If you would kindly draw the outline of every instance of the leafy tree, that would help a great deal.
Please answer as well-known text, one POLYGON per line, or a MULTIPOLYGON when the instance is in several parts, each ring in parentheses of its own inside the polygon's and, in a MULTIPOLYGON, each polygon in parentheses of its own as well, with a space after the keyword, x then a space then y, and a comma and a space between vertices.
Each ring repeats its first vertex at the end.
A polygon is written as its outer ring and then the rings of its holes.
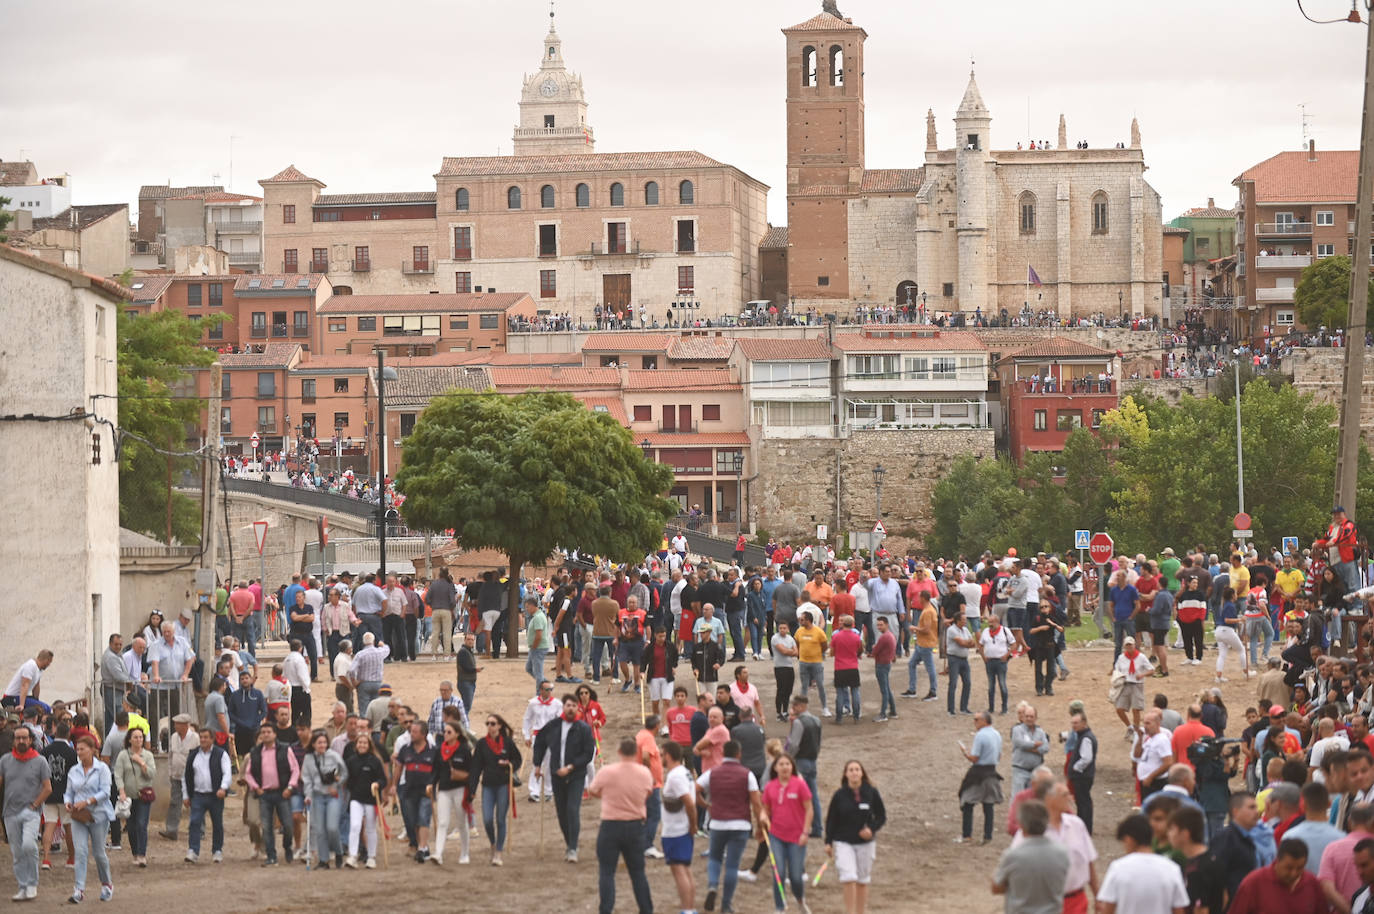
POLYGON ((4 196, 0 196, 0 244, 8 240, 3 231, 14 218, 12 212, 7 211, 6 207, 12 203, 12 199, 4 196))
POLYGON ((986 549, 1022 548, 1024 544, 1024 526, 1026 494, 1018 485, 1017 468, 1007 459, 978 461, 969 455, 955 461, 949 474, 936 484, 933 495, 935 517, 930 537, 930 548, 933 553, 945 555, 975 555, 986 549))
POLYGON ((544 560, 559 546, 626 560, 638 558, 659 546, 666 521, 676 513, 677 505, 660 495, 672 486, 671 470, 646 460, 630 433, 605 414, 591 412, 567 394, 528 393, 512 397, 490 393, 456 392, 433 399, 406 440, 396 486, 406 497, 404 512, 409 525, 430 529, 451 529, 465 549, 496 548, 509 557, 507 640, 508 656, 517 656, 516 624, 519 572, 525 562, 544 560))
POLYGON ((176 397, 175 389, 188 378, 188 368, 210 366, 216 355, 199 345, 204 323, 193 323, 179 311, 168 310, 132 318, 121 312, 118 319, 119 347, 118 365, 119 425, 127 435, 122 439, 120 458, 120 525, 173 542, 198 542, 200 537, 200 509, 192 499, 174 491, 169 483, 184 470, 197 468, 194 458, 169 457, 153 447, 175 451, 183 448, 187 425, 200 425, 202 404, 194 399, 176 397))
MULTIPOLYGON (((1346 327, 1349 309, 1352 265, 1350 256, 1342 255, 1318 259, 1304 270, 1294 292, 1294 303, 1301 322, 1311 328, 1325 326, 1331 328, 1346 327)), ((1368 315, 1374 316, 1374 279, 1371 278, 1368 315)))
POLYGON ((1274 390, 1280 390, 1287 381, 1284 375, 1276 371, 1261 373, 1256 371, 1251 360, 1242 359, 1231 363, 1218 373, 1210 383, 1215 395, 1222 403, 1232 407, 1235 395, 1236 374, 1239 373, 1240 386, 1242 390, 1253 381, 1259 381, 1269 384, 1274 390))
POLYGON ((1075 529, 1082 528, 1096 531, 1104 529, 1107 521, 1107 510, 1112 501, 1113 490, 1117 487, 1118 481, 1108 460, 1109 449, 1099 437, 1086 428, 1080 428, 1073 431, 1066 440, 1059 462, 1065 467, 1065 491, 1072 508, 1075 529))

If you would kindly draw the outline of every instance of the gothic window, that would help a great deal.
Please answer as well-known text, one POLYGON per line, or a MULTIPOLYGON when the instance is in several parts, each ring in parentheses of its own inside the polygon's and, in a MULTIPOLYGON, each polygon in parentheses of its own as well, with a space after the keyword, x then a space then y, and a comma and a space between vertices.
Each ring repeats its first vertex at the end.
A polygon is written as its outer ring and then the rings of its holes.
POLYGON ((517 210, 521 208, 521 192, 519 188, 515 186, 510 186, 507 191, 508 209, 517 210))
POLYGON ((459 211, 465 211, 469 210, 469 191, 465 188, 458 188, 455 193, 455 209, 459 211))
POLYGON ((588 185, 584 183, 579 183, 575 188, 576 206, 580 208, 586 208, 590 206, 590 190, 588 185))
POLYGON ((685 205, 689 205, 694 203, 694 188, 693 183, 689 180, 685 180, 680 183, 679 192, 679 203, 685 205))
POLYGON ((1092 196, 1092 234, 1105 234, 1109 231, 1108 198, 1105 192, 1099 191, 1092 196))
POLYGON ((1036 196, 1027 190, 1018 197, 1019 208, 1019 232, 1024 235, 1032 235, 1036 233, 1036 196))
POLYGON ((624 206, 624 189, 622 183, 616 182, 611 185, 610 190, 610 206, 624 206))
POLYGON ((555 193, 554 188, 550 185, 544 185, 541 189, 540 194, 541 204, 541 208, 555 208, 555 193))
POLYGON ((801 83, 802 87, 812 87, 816 85, 817 52, 813 46, 807 46, 802 49, 802 66, 801 83))
POLYGON ((658 205, 659 201, 659 187, 657 182, 649 181, 644 188, 644 201, 645 205, 658 205))
POLYGON ((829 53, 830 77, 830 85, 839 87, 844 85, 843 67, 844 63, 843 59, 844 55, 843 49, 839 46, 831 46, 829 53))

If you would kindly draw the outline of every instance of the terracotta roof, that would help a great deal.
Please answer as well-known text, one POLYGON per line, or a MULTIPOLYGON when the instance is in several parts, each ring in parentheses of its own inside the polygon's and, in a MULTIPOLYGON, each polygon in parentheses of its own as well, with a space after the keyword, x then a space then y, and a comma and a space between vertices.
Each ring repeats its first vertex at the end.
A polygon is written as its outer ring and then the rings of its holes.
POLYGON ((235 293, 247 295, 273 293, 280 294, 293 291, 302 293, 308 290, 314 291, 324 279, 323 275, 315 273, 265 274, 238 274, 230 278, 234 281, 235 293), (283 281, 281 286, 274 285, 278 281, 283 281), (305 286, 300 285, 302 280, 306 281, 305 286))
POLYGON ((904 168, 900 169, 866 169, 863 174, 860 191, 867 193, 898 192, 916 192, 920 190, 924 177, 924 168, 904 168))
POLYGON ((622 401, 617 397, 579 397, 578 399, 586 405, 588 409, 607 413, 621 425, 628 427, 629 421, 622 401))
POLYGON ((130 287, 131 301, 135 304, 148 304, 157 301, 173 283, 173 277, 165 275, 148 276, 136 275, 132 278, 130 287))
POLYGON ((125 211, 127 219, 128 203, 73 206, 51 217, 32 220, 34 231, 44 229, 70 229, 83 230, 121 211, 125 211))
POLYGON ((263 352, 222 353, 218 358, 224 368, 292 368, 301 355, 301 345, 293 343, 268 343, 263 345, 263 352))
POLYGON ((511 174, 525 176, 546 173, 567 173, 723 167, 722 163, 696 151, 599 153, 527 156, 444 157, 437 177, 511 174))
POLYGON ((319 195, 314 202, 313 206, 334 206, 427 203, 436 203, 437 196, 435 192, 379 192, 381 193, 319 195))
POLYGON ((787 226, 769 226, 759 245, 760 249, 783 249, 787 247, 789 234, 787 226))
POLYGON ((1212 207, 1197 207, 1189 209, 1181 214, 1181 218, 1234 218, 1236 215, 1236 207, 1227 208, 1217 207, 1212 207))
POLYGON ((777 339, 739 338, 734 343, 747 360, 754 361, 804 361, 829 360, 831 356, 830 349, 823 339, 777 339))
POLYGON ((863 30, 858 26, 854 25, 850 19, 836 17, 828 12, 822 11, 810 19, 782 30, 786 32, 795 31, 828 31, 852 29, 863 30))
POLYGON ((741 388, 740 382, 734 379, 729 369, 660 369, 656 370, 627 370, 626 390, 678 390, 697 391, 720 390, 737 390, 741 388))
POLYGON ((678 361, 695 360, 713 360, 726 361, 733 349, 734 338, 719 337, 683 336, 672 341, 669 346, 667 355, 670 360, 678 361))
POLYGON ((251 201, 262 202, 261 197, 216 190, 208 190, 203 192, 196 192, 176 195, 166 199, 202 199, 208 203, 217 203, 251 201))
POLYGON ((1110 358, 1114 356, 1114 352, 1102 349, 1065 337, 1051 337, 1012 352, 999 361, 999 364, 1012 360, 1032 358, 1037 359, 1069 357, 1110 358))
POLYGON ((508 311, 526 303, 532 307, 534 302, 527 293, 455 293, 437 294, 415 293, 410 294, 334 296, 319 307, 318 312, 322 314, 432 313, 508 311))
POLYGON ((618 369, 551 366, 527 367, 494 367, 489 369, 492 382, 497 389, 512 390, 549 389, 553 390, 606 389, 619 389, 620 378, 618 369))
POLYGON ((671 334, 666 334, 623 332, 604 332, 591 334, 584 340, 582 351, 613 352, 666 352, 674 338, 671 334))
POLYGON ((466 365, 441 367, 397 367, 397 380, 388 380, 386 386, 386 403, 388 407, 409 405, 418 406, 427 405, 432 398, 456 389, 480 391, 490 390, 492 386, 487 369, 482 366, 466 365))
POLYGON ((650 432, 642 436, 650 442, 651 447, 665 450, 678 447, 687 447, 731 445, 749 445, 750 441, 747 432, 662 433, 658 432, 650 432))
POLYGON ((484 352, 470 353, 473 362, 504 367, 525 367, 558 365, 565 366, 578 366, 582 364, 581 352, 524 353, 516 352, 484 352))
POLYGON ((6 259, 68 281, 75 288, 90 288, 118 302, 130 299, 131 291, 116 281, 74 269, 45 260, 27 251, 5 244, 0 244, 0 259, 6 259))
POLYGON ((890 337, 855 334, 836 334, 834 341, 836 348, 848 352, 881 351, 982 351, 987 348, 974 333, 958 331, 939 331, 937 335, 921 335, 890 337))
POLYGON ((271 178, 259 180, 258 184, 313 182, 325 187, 323 183, 304 174, 292 164, 271 178))
POLYGON ((294 374, 308 375, 314 372, 325 373, 346 372, 350 371, 361 373, 374 366, 376 361, 375 355, 371 353, 357 353, 353 354, 343 354, 323 355, 307 354, 292 370, 294 374))
POLYGON ((1254 180, 1257 203, 1276 202, 1354 202, 1357 197, 1358 169, 1358 151, 1333 151, 1317 152, 1315 161, 1309 161, 1309 153, 1305 150, 1280 153, 1246 170, 1232 184, 1254 180))
POLYGON ((1191 229, 1184 227, 1165 225, 1163 228, 1163 234, 1168 235, 1183 235, 1185 236, 1191 234, 1191 229))
POLYGON ((163 199, 171 197, 218 192, 223 192, 224 188, 220 185, 202 186, 145 185, 140 188, 139 195, 139 200, 150 199, 163 199))

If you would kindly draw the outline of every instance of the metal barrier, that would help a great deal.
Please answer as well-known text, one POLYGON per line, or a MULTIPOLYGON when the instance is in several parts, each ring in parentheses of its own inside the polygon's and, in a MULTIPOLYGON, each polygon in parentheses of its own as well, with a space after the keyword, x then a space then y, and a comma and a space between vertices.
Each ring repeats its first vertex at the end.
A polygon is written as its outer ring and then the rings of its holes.
POLYGON ((332 514, 345 514, 360 518, 373 517, 377 514, 376 505, 342 495, 297 487, 227 476, 223 480, 225 488, 232 492, 239 492, 313 507, 332 514))
POLYGON ((192 681, 188 679, 165 680, 160 683, 144 683, 147 720, 153 735, 152 742, 155 754, 159 755, 167 753, 171 733, 173 729, 172 718, 181 713, 187 713, 199 726, 200 722, 195 692, 192 681))

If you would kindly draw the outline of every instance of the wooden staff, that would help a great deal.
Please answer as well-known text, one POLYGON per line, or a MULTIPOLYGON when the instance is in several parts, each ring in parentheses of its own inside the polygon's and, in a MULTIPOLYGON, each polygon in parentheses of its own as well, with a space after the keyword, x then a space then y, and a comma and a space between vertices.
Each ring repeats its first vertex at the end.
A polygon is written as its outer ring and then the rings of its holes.
POLYGON ((391 834, 384 810, 381 801, 378 785, 374 783, 372 787, 372 793, 374 797, 374 805, 380 826, 378 843, 382 846, 383 854, 383 867, 389 869, 389 845, 391 834))

